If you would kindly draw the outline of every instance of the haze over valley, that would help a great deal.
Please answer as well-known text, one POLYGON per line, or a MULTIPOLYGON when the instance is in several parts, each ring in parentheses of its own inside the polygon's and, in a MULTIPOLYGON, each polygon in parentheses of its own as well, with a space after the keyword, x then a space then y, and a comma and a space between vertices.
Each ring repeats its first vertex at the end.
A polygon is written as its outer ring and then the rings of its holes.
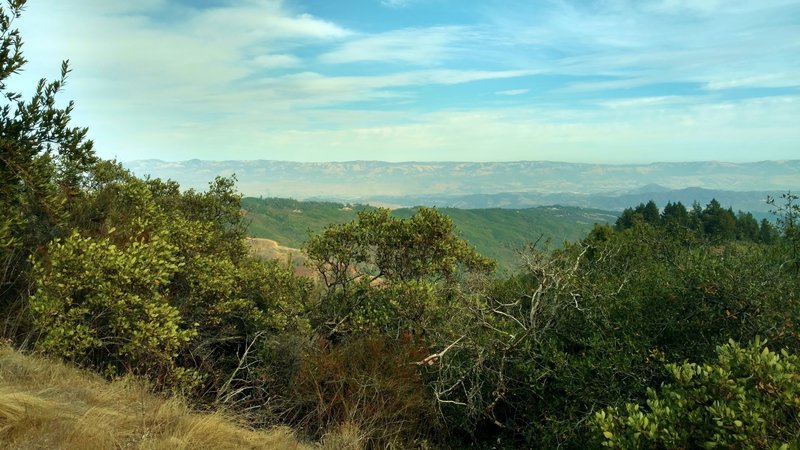
POLYGON ((547 205, 577 206, 617 211, 652 199, 663 205, 670 201, 691 205, 695 200, 704 205, 714 198, 729 208, 764 212, 770 210, 765 200, 788 190, 800 190, 800 160, 766 161, 750 163, 698 162, 615 165, 533 161, 503 162, 395 162, 367 161, 313 163, 261 160, 202 161, 198 160, 168 162, 159 160, 136 160, 123 164, 139 176, 148 175, 176 180, 185 188, 206 189, 209 180, 218 175, 237 175, 238 187, 245 196, 279 197, 367 203, 397 207, 410 207, 419 205, 466 208, 522 208, 547 205))

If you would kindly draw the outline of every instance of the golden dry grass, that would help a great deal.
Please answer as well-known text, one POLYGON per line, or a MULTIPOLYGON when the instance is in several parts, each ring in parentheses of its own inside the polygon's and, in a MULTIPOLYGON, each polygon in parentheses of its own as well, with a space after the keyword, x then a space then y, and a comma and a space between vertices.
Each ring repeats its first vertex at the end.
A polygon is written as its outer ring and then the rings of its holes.
POLYGON ((313 447, 302 444, 294 438, 290 430, 280 428, 267 431, 259 431, 246 428, 223 414, 194 412, 180 399, 165 399, 149 393, 145 386, 133 380, 123 380, 110 383, 93 374, 63 364, 38 357, 24 355, 4 345, 0 345, 0 448, 17 449, 193 449, 304 449, 313 447))
POLYGON ((302 250, 284 246, 273 240, 262 238, 255 238, 247 237, 246 242, 251 252, 254 256, 266 259, 277 259, 281 261, 290 261, 294 266, 301 265, 305 262, 302 250))

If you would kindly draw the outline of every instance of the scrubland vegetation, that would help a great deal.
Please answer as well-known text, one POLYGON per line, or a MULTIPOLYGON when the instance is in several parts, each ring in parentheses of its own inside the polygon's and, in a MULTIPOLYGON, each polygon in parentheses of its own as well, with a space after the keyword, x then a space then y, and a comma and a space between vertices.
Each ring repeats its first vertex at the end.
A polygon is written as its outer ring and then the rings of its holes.
POLYGON ((7 101, 0 114, 0 304, 3 336, 19 349, 60 359, 99 375, 90 375, 4 348, 0 354, 0 439, 8 447, 72 447, 211 448, 298 445, 285 430, 327 448, 785 448, 800 445, 798 346, 800 342, 800 240, 797 197, 790 194, 774 201, 778 227, 729 212, 713 202, 705 207, 643 205, 625 212, 616 226, 598 225, 583 238, 555 250, 534 242, 521 249, 515 274, 498 276, 491 261, 458 236, 451 219, 434 209, 421 208, 401 219, 382 209, 360 211, 352 222, 328 226, 303 246, 316 278, 299 277, 282 261, 259 261, 250 256, 244 241, 246 225, 234 179, 216 178, 205 192, 182 191, 175 182, 134 177, 114 162, 97 159, 85 130, 69 125, 70 106, 60 109, 55 97, 65 81, 42 82, 31 100, 7 91, 5 81, 22 68, 21 40, 12 23, 23 2, 15 0, 0 13, 0 86, 7 101), (195 410, 223 411, 251 429, 233 426, 218 414, 202 415, 195 410))

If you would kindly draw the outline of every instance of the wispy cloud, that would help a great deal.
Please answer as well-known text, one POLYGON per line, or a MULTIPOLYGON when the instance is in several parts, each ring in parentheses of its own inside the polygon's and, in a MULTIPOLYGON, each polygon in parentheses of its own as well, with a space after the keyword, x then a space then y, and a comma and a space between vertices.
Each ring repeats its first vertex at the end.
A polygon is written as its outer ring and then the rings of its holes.
POLYGON ((616 100, 609 100, 600 102, 600 105, 605 107, 614 109, 623 108, 635 108, 648 107, 660 105, 670 105, 690 103, 695 103, 698 101, 692 97, 682 96, 658 96, 654 97, 640 97, 616 100))
POLYGON ((413 94, 407 91, 397 91, 398 88, 410 88, 419 86, 456 85, 480 81, 510 79, 536 74, 536 71, 514 70, 501 71, 455 70, 438 69, 400 72, 378 76, 327 76, 313 72, 305 72, 270 78, 263 78, 256 81, 248 95, 266 95, 294 105, 317 106, 329 106, 345 102, 357 102, 380 98, 406 97, 413 94))
POLYGON ((466 27, 452 26, 426 28, 412 28, 388 31, 384 33, 362 36, 349 40, 338 47, 320 56, 321 61, 328 64, 335 64, 359 62, 379 62, 402 63, 417 65, 440 65, 457 55, 459 48, 458 44, 469 37, 470 29, 466 27))
POLYGON ((522 95, 527 93, 531 90, 527 89, 513 89, 509 90, 503 90, 495 92, 496 95, 509 96, 513 96, 522 95))
POLYGON ((259 67, 268 69, 285 68, 290 68, 299 66, 301 63, 301 59, 295 56, 286 54, 262 54, 253 58, 252 62, 259 67))
POLYGON ((163 159, 241 157, 317 160, 334 159, 524 159, 535 158, 579 160, 612 156, 619 159, 690 158, 727 159, 724 152, 742 155, 755 148, 784 158, 796 151, 800 80, 800 5, 794 0, 616 0, 596 2, 561 0, 494 2, 471 0, 388 0, 359 3, 359 8, 332 8, 328 2, 257 0, 103 2, 99 0, 32 1, 21 23, 31 64, 16 83, 31 87, 40 75, 56 75, 60 58, 71 58, 74 70, 65 94, 77 100, 76 123, 89 126, 100 151, 126 159, 157 156, 163 159))
POLYGON ((795 87, 800 86, 800 73, 789 74, 785 73, 776 73, 772 74, 766 74, 742 78, 730 78, 718 77, 718 79, 705 84, 704 88, 711 91, 741 88, 766 88, 795 87))
POLYGON ((400 7, 404 7, 409 5, 413 3, 415 0, 381 0, 381 4, 384 6, 397 8, 400 7))

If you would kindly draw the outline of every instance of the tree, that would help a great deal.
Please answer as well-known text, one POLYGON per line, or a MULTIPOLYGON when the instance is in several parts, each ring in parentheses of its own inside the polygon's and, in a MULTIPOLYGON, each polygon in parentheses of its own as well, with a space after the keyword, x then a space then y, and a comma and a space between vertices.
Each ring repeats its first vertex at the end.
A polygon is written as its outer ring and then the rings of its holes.
POLYGON ((736 221, 732 211, 723 209, 720 204, 716 199, 712 199, 711 201, 702 212, 700 218, 702 222, 703 230, 706 236, 715 241, 725 241, 735 238, 736 232, 736 221))
POLYGON ((104 371, 108 374, 131 373, 149 376, 160 384, 190 383, 199 374, 178 368, 175 357, 197 333, 196 325, 183 323, 179 311, 169 303, 167 286, 179 268, 180 262, 176 256, 176 247, 168 243, 165 236, 153 235, 146 241, 136 241, 125 247, 116 246, 108 238, 96 239, 81 236, 76 232, 52 246, 49 256, 34 266, 35 292, 30 301, 36 327, 42 331, 42 338, 36 345, 40 349, 104 371))
POLYGON ((69 70, 67 62, 62 63, 60 79, 50 82, 40 80, 31 99, 23 101, 22 94, 8 90, 7 81, 21 71, 26 62, 22 52, 22 41, 19 31, 12 24, 22 13, 26 0, 8 0, 5 6, 0 6, 0 92, 4 102, 0 110, 0 211, 4 212, 0 220, 0 241, 3 245, 0 251, 0 307, 7 315, 12 313, 11 308, 24 309, 23 303, 30 281, 30 256, 39 251, 52 239, 69 235, 69 228, 64 226, 69 212, 65 205, 67 200, 78 193, 90 169, 96 160, 86 129, 69 127, 72 101, 63 108, 56 107, 56 96, 64 87, 69 70))
POLYGON ((387 208, 360 212, 357 221, 346 224, 329 226, 320 234, 312 237, 305 245, 305 251, 329 288, 344 288, 354 280, 369 277, 372 281, 380 279, 387 281, 438 280, 450 279, 457 274, 460 268, 471 270, 487 271, 493 269, 494 263, 480 256, 467 242, 455 236, 452 220, 430 208, 420 208, 408 219, 400 219, 392 216, 387 208))
POLYGON ((778 240, 780 236, 778 231, 765 217, 761 222, 759 228, 759 242, 766 244, 772 244, 778 240))
POLYGON ((635 210, 631 208, 626 208, 618 218, 615 224, 615 229, 618 231, 622 231, 626 229, 631 228, 637 221, 641 221, 642 219, 640 214, 637 214, 635 210))
POLYGON ((776 205, 776 198, 768 197, 767 203, 776 208, 772 211, 777 217, 777 223, 782 232, 790 263, 794 268, 797 273, 800 273, 800 202, 798 202, 800 196, 788 192, 780 196, 783 201, 783 205, 776 205))
POLYGON ((662 223, 662 217, 657 206, 653 200, 649 200, 647 204, 641 203, 634 209, 628 208, 625 209, 616 222, 615 228, 619 231, 633 227, 637 222, 643 222, 656 227, 662 223))
POLYGON ((759 224, 752 214, 753 213, 739 211, 739 212, 736 218, 736 238, 739 240, 746 240, 754 242, 759 242, 759 224))
POLYGON ((668 202, 663 211, 661 217, 666 226, 671 227, 685 227, 689 226, 689 214, 685 206, 680 202, 674 203, 668 202))
MULTIPOLYGON (((231 371, 236 371, 243 358, 253 358, 254 352, 245 351, 256 342, 255 350, 263 350, 264 337, 273 337, 289 330, 306 329, 302 316, 310 290, 308 281, 296 277, 278 262, 260 262, 249 256, 243 241, 240 211, 232 180, 220 178, 211 183, 207 192, 188 191, 182 194, 175 183, 138 179, 115 163, 105 162, 97 164, 91 186, 83 191, 81 200, 70 202, 73 230, 70 236, 50 243, 44 257, 37 259, 34 268, 35 293, 31 301, 31 314, 40 338, 37 348, 110 374, 138 373, 153 379, 158 387, 194 388, 201 380, 206 392, 252 392, 254 380, 237 373, 236 386, 231 387, 231 371)), ((256 372, 251 360, 241 365, 256 372)))
POLYGON ((650 200, 642 209, 641 213, 644 220, 647 223, 655 226, 660 224, 660 215, 659 210, 657 206, 653 200, 650 200))
POLYGON ((432 307, 438 302, 437 285, 453 286, 460 275, 472 272, 488 273, 495 267, 492 261, 480 255, 465 241, 456 236, 451 219, 430 208, 420 208, 408 219, 395 218, 387 208, 359 212, 357 220, 346 224, 329 226, 321 233, 310 238, 304 248, 312 265, 318 272, 327 289, 318 311, 318 326, 325 328, 328 335, 362 328, 359 324, 367 322, 374 323, 375 318, 419 317, 418 327, 426 315, 411 311, 432 307), (386 296, 392 290, 397 296, 386 296))

